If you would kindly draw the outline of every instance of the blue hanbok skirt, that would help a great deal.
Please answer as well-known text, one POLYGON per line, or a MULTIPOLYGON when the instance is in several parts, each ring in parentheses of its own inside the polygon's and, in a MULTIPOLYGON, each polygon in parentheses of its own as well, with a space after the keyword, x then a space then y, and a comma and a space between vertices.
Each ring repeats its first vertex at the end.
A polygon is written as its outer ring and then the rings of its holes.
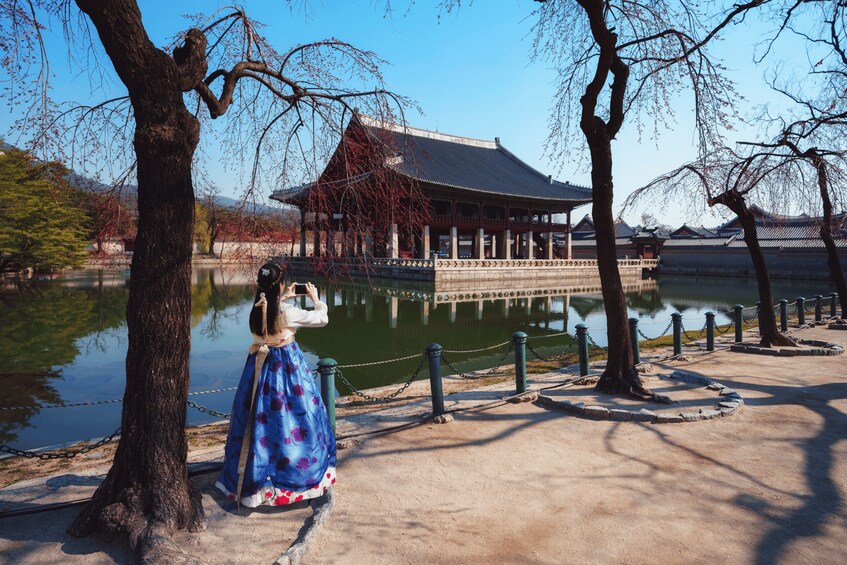
POLYGON ((295 341, 280 347, 271 347, 259 375, 253 412, 253 421, 249 421, 256 359, 255 352, 249 355, 234 399, 230 427, 225 448, 225 461, 216 486, 231 499, 235 500, 239 477, 238 468, 246 431, 252 428, 241 493, 241 505, 255 507, 262 504, 284 505, 320 496, 335 483, 336 444, 325 406, 302 352, 295 341))

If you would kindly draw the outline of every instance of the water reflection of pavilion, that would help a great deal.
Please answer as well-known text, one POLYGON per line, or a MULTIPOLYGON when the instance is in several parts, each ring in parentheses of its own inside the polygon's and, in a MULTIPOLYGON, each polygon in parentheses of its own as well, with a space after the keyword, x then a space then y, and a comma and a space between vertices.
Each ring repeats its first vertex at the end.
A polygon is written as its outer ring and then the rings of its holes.
MULTIPOLYGON (((546 330, 552 322, 563 321, 565 330, 572 297, 590 298, 602 305, 600 284, 573 284, 550 288, 528 288, 468 291, 438 291, 431 289, 418 289, 380 284, 369 285, 358 283, 331 284, 324 283, 319 285, 322 297, 327 303, 331 314, 339 305, 345 309, 348 317, 354 317, 355 306, 363 306, 365 321, 372 322, 374 317, 374 302, 382 298, 387 306, 389 327, 397 329, 400 302, 414 302, 420 305, 420 325, 430 326, 430 313, 439 307, 448 309, 447 323, 456 325, 459 303, 473 304, 475 322, 482 321, 488 309, 506 321, 517 311, 528 317, 533 316, 546 330), (553 308, 554 302, 562 302, 562 308, 553 308)), ((624 285, 625 292, 639 294, 657 289, 655 280, 644 279, 624 285)))

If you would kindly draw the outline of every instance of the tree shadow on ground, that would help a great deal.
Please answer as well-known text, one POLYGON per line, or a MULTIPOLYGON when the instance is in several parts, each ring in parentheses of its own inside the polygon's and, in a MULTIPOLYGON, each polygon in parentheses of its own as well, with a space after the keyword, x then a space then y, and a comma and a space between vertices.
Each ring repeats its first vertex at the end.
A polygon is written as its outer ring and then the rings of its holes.
MULTIPOLYGON (((785 493, 799 501, 801 506, 782 515, 764 498, 748 493, 736 496, 735 503, 765 518, 770 524, 770 528, 756 546, 756 564, 763 565, 778 562, 793 541, 803 538, 826 534, 825 527, 830 520, 844 514, 844 501, 838 485, 833 478, 834 455, 833 450, 837 442, 847 439, 847 415, 830 404, 834 401, 847 399, 847 382, 803 386, 778 384, 756 384, 723 378, 718 381, 737 390, 749 408, 797 405, 816 413, 822 421, 820 429, 813 437, 797 442, 804 455, 804 472, 809 494, 795 492, 785 493), (758 393, 763 396, 751 397, 744 392, 758 393)), ((699 457, 705 457, 709 463, 729 468, 724 464, 670 440, 657 426, 647 427, 665 442, 699 457)), ((764 483, 757 477, 732 469, 733 473, 740 473, 747 479, 764 487, 764 483)), ((686 369, 689 374, 700 374, 686 369)))

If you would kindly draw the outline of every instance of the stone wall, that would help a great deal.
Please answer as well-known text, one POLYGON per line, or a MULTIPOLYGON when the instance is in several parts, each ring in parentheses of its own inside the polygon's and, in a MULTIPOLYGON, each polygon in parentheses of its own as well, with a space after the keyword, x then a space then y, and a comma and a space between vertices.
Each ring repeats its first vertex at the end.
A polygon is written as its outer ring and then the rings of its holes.
MULTIPOLYGON (((686 274, 746 276, 754 277, 755 273, 749 253, 746 248, 701 250, 682 250, 664 247, 660 253, 660 272, 686 274)), ((830 278, 825 251, 786 250, 768 249, 763 252, 771 276, 783 278, 818 279, 826 279, 830 278)), ((842 267, 847 267, 847 249, 842 249, 840 255, 842 267)))

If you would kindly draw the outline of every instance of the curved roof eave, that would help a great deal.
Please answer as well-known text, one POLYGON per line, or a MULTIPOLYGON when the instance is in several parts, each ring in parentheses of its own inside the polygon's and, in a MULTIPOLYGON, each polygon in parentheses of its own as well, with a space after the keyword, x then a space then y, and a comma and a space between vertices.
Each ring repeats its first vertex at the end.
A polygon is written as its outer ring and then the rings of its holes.
POLYGON ((592 198, 589 194, 584 198, 551 198, 523 195, 513 195, 472 187, 440 182, 435 182, 430 179, 423 178, 397 169, 394 167, 390 167, 396 173, 415 180, 419 182, 425 182, 434 185, 475 192, 501 197, 508 198, 532 200, 546 202, 562 202, 573 203, 577 206, 587 204, 592 202, 592 198))

